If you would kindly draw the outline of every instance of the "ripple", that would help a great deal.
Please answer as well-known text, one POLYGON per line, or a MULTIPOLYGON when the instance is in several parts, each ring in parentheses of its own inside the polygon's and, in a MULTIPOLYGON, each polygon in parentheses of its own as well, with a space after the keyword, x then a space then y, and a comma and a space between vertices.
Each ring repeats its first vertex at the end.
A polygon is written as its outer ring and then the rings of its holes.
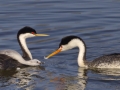
POLYGON ((56 49, 57 49, 60 42, 62 38, 68 35, 76 35, 82 38, 85 42, 87 46, 87 60, 91 60, 102 55, 112 53, 119 52, 119 37, 120 33, 119 31, 120 27, 119 23, 120 21, 119 16, 120 18, 120 4, 119 0, 106 0, 102 1, 94 0, 59 0, 55 1, 51 0, 43 0, 39 1, 31 0, 24 0, 18 1, 12 0, 10 1, 2 1, 0 4, 0 37, 1 35, 0 44, 0 49, 12 49, 16 50, 21 53, 21 51, 16 37, 17 31, 21 28, 25 26, 30 26, 35 29, 36 29, 37 33, 42 33, 49 34, 49 37, 39 37, 27 39, 27 44, 34 58, 38 58, 40 60, 45 63, 42 65, 44 68, 33 67, 25 68, 18 72, 2 72, 0 75, 0 81, 1 79, 0 85, 1 89, 6 90, 11 89, 32 89, 36 90, 40 89, 44 90, 46 89, 51 90, 55 90, 61 88, 62 90, 66 89, 73 90, 78 90, 78 88, 89 90, 96 90, 100 89, 107 90, 119 89, 119 76, 119 72, 114 72, 112 76, 112 71, 103 70, 103 72, 97 72, 86 70, 84 74, 84 70, 79 71, 77 63, 78 48, 64 52, 62 52, 48 60, 44 60, 44 56, 49 54, 56 49), (109 75, 103 74, 107 71, 109 75), (118 74, 118 76, 114 75, 114 74, 118 74), (55 82, 51 82, 52 79, 55 82))

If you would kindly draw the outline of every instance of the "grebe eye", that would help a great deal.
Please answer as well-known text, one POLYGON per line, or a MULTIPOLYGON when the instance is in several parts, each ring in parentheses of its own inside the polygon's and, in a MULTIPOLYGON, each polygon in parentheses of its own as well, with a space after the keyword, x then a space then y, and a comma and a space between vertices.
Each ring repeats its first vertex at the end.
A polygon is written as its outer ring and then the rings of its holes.
POLYGON ((59 47, 62 48, 62 46, 59 47))
POLYGON ((35 32, 30 32, 33 34, 35 34, 35 32))

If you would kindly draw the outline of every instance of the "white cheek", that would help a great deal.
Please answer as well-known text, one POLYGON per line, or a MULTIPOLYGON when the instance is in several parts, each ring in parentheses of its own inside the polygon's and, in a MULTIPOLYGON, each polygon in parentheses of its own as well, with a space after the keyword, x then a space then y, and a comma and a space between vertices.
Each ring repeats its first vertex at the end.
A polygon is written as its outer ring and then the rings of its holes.
POLYGON ((36 36, 32 34, 30 34, 32 33, 27 33, 25 37, 28 38, 36 36))
POLYGON ((30 33, 25 33, 27 34, 22 34, 19 36, 26 39, 27 38, 33 37, 36 36, 30 33))
POLYGON ((71 49, 75 47, 77 47, 78 39, 75 39, 71 41, 67 44, 66 45, 62 45, 62 50, 60 51, 65 51, 71 49))
POLYGON ((65 51, 70 49, 70 47, 66 45, 64 45, 63 47, 62 45, 62 50, 60 51, 65 51))

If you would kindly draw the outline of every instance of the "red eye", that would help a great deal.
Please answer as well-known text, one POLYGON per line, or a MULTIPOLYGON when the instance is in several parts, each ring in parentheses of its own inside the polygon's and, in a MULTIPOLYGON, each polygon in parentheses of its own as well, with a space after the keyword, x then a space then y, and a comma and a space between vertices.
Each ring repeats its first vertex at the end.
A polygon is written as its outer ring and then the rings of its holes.
POLYGON ((62 46, 59 47, 62 49, 62 46))
POLYGON ((35 32, 30 32, 33 34, 35 34, 35 32))

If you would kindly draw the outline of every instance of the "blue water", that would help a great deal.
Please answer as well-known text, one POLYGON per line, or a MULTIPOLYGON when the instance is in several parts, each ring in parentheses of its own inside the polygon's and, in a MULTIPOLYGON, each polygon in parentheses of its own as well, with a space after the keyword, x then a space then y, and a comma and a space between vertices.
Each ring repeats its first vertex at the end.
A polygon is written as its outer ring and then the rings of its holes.
POLYGON ((120 70, 94 70, 96 71, 86 70, 78 67, 77 60, 78 49, 77 48, 67 51, 61 53, 47 60, 43 57, 49 54, 56 49, 57 49, 61 39, 68 35, 75 35, 81 37, 85 42, 87 46, 87 55, 86 57, 88 61, 92 60, 98 57, 106 54, 115 53, 120 53, 120 13, 120 0, 39 0, 25 0, 15 1, 17 0, 4 1, 0 0, 0 50, 5 49, 13 49, 17 51, 22 54, 21 50, 17 41, 16 35, 19 29, 25 26, 29 26, 35 29, 39 33, 49 34, 49 37, 38 37, 27 39, 27 43, 30 50, 34 58, 38 59, 45 63, 40 67, 30 67, 24 68, 16 72, 12 71, 7 72, 5 71, 0 71, 0 89, 3 90, 119 90, 120 88, 119 83, 120 85, 120 70))

